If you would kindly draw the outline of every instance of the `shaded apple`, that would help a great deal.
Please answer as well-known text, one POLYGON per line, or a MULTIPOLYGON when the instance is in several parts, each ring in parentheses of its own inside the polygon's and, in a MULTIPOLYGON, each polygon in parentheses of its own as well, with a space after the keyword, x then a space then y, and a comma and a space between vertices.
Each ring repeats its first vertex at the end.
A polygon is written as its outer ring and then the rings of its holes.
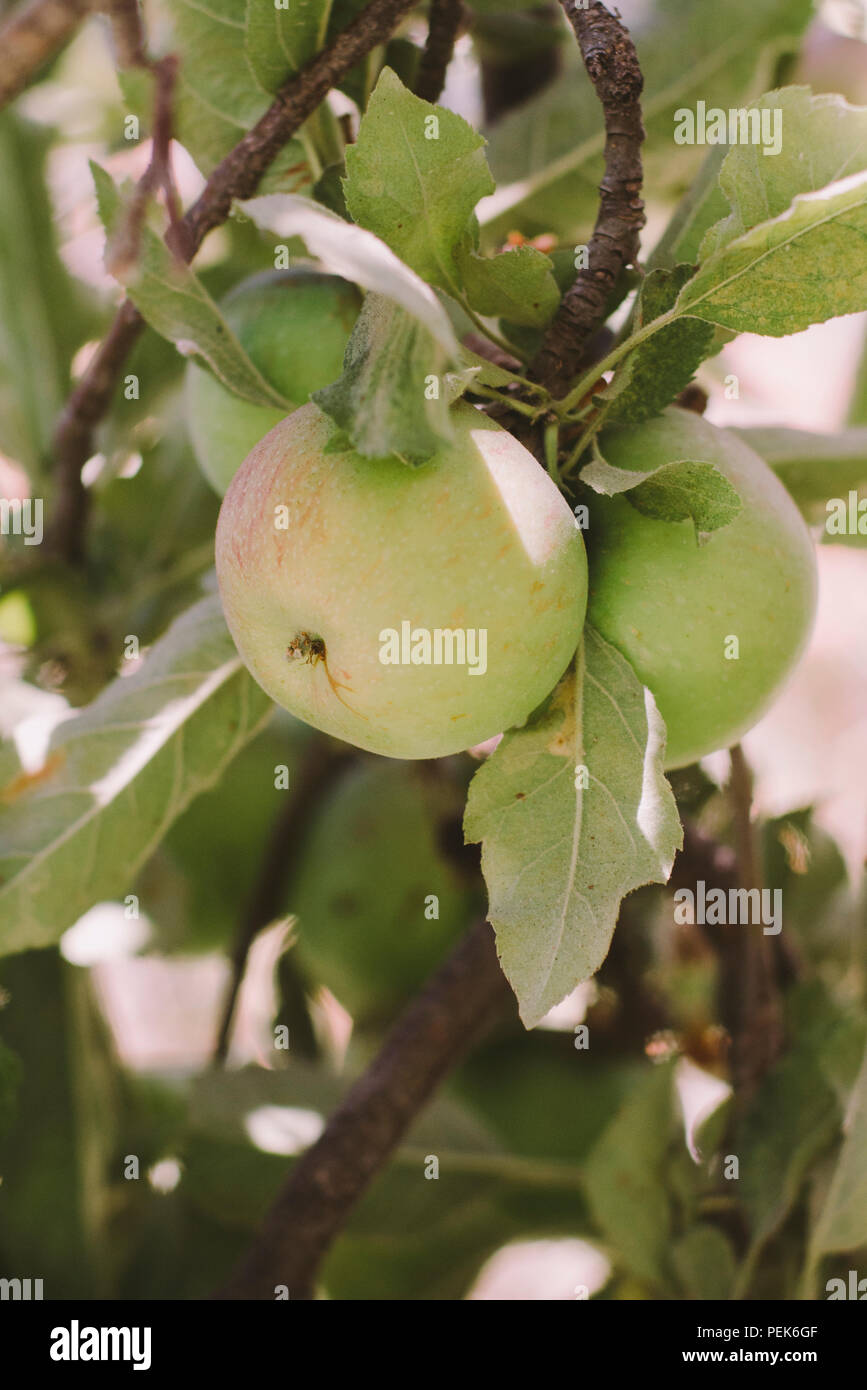
POLYGON ((377 758, 352 767, 332 791, 305 838, 304 852, 285 906, 299 918, 297 951, 305 975, 329 988, 358 1024, 390 1022, 396 1011, 438 965, 475 916, 484 912, 484 900, 464 884, 438 845, 440 796, 453 794, 455 804, 449 808, 459 823, 463 787, 431 787, 428 766, 377 758))
POLYGON ((698 545, 692 521, 668 522, 641 515, 624 496, 589 498, 589 584, 588 621, 627 658, 654 696, 667 726, 666 766, 676 768, 733 743, 762 716, 799 659, 811 629, 816 603, 816 565, 810 535, 791 497, 763 460, 741 441, 692 413, 672 407, 659 417, 636 426, 611 429, 602 436, 601 447, 606 460, 617 467, 648 470, 680 459, 713 463, 740 494, 743 506, 737 518, 698 545))
MULTIPOLYGON (((243 281, 228 294, 220 305, 226 320, 246 352, 267 382, 287 398, 291 409, 305 403, 313 392, 340 378, 346 345, 361 306, 361 294, 355 286, 339 277, 325 274, 304 265, 285 270, 266 272, 243 281)), ((279 408, 257 405, 234 394, 204 368, 190 362, 186 383, 186 414, 194 453, 206 477, 221 496, 252 447, 288 412, 279 408)))

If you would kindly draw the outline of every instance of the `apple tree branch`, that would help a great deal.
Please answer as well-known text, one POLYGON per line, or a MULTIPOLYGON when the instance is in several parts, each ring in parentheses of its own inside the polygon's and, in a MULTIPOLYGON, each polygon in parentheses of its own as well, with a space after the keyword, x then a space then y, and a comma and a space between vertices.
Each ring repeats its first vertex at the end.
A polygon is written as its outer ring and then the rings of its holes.
POLYGON ((292 1300, 314 1299, 317 1273, 323 1259, 356 1204, 386 1162, 429 1097, 481 1033, 515 1004, 498 962, 492 929, 484 922, 473 928, 404 1011, 376 1057, 334 1112, 320 1138, 294 1165, 253 1243, 216 1297, 223 1300, 274 1300, 276 1285, 286 1285, 292 1300))
POLYGON ((29 0, 29 3, 14 8, 0 25, 0 110, 16 98, 45 64, 49 62, 70 39, 85 16, 95 7, 92 0, 29 0))
POLYGON ((640 232, 646 220, 641 192, 643 179, 641 148, 645 135, 640 102, 643 78, 634 44, 624 24, 600 2, 583 8, 573 0, 560 0, 576 35, 586 68, 602 105, 605 124, 605 173, 600 186, 600 204, 594 230, 587 249, 587 263, 564 296, 529 372, 533 378, 544 384, 555 398, 562 397, 584 364, 584 348, 605 319, 608 300, 623 269, 637 259, 640 232))

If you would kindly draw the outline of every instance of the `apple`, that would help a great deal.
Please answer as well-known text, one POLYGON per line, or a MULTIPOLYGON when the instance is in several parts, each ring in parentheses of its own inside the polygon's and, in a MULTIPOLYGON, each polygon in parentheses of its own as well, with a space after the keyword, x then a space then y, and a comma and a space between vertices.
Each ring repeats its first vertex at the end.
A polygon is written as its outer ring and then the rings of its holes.
POLYGON ((350 1013, 356 1027, 391 1021, 402 1004, 416 991, 485 906, 480 894, 467 886, 439 848, 441 797, 459 827, 461 786, 437 781, 432 791, 429 768, 409 761, 363 760, 344 775, 313 819, 285 906, 299 921, 297 949, 303 974, 318 984, 324 984, 350 1013))
MULTIPOLYGON (((287 398, 291 409, 306 402, 313 392, 331 383, 341 376, 344 351, 361 306, 361 293, 349 282, 302 265, 283 271, 268 271, 243 281, 230 292, 221 303, 225 319, 266 381, 287 398)), ((287 414, 285 409, 254 404, 234 394, 204 368, 190 362, 186 382, 186 415, 192 446, 200 467, 220 496, 255 443, 287 414)))
POLYGON ((581 636, 586 604, 586 556, 569 506, 536 460, 513 436, 468 403, 452 407, 453 442, 416 469, 395 458, 367 459, 356 453, 313 402, 290 414, 257 444, 231 483, 220 510, 216 540, 217 573, 226 619, 240 654, 256 680, 273 699, 309 724, 361 748, 398 758, 430 758, 459 752, 525 720, 555 684, 569 663, 581 636))
POLYGON ((673 407, 639 426, 612 428, 601 436, 601 451, 608 462, 617 467, 648 470, 680 459, 713 463, 738 492, 744 505, 735 520, 698 545, 692 521, 665 522, 641 515, 623 496, 589 498, 589 576, 588 621, 628 659, 654 697, 668 728, 666 766, 681 767, 714 750, 729 747, 761 717, 796 664, 809 636, 816 605, 816 567, 812 539, 791 497, 763 460, 739 439, 690 412, 673 407))

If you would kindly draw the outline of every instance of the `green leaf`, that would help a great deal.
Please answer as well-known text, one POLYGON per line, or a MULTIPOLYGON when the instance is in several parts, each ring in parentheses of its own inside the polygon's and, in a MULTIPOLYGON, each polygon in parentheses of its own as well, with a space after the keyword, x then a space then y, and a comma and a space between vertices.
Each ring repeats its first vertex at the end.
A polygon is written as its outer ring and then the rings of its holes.
POLYGON ((215 783, 226 765, 268 718, 272 706, 244 669, 226 629, 217 597, 206 598, 183 615, 147 656, 140 670, 111 684, 94 703, 56 728, 49 741, 44 770, 16 794, 0 793, 0 955, 54 943, 94 903, 123 894, 175 820, 195 796, 215 783))
POLYGON ((473 209, 481 197, 491 192, 494 185, 483 152, 484 140, 458 115, 413 96, 390 69, 384 69, 362 120, 357 141, 346 150, 347 177, 345 187, 347 206, 355 222, 378 235, 401 259, 429 283, 457 294, 459 279, 455 258, 459 245, 472 228, 473 209))
POLYGON ((331 0, 294 0, 278 9, 273 0, 246 0, 245 43, 247 58, 254 77, 264 90, 271 93, 276 92, 290 76, 296 75, 324 44, 331 10, 331 0))
POLYGON ((343 374, 339 381, 314 393, 312 399, 345 431, 357 451, 367 457, 384 457, 395 453, 412 463, 423 463, 452 439, 444 380, 448 357, 426 328, 393 302, 378 295, 368 294, 346 350, 343 374), (433 375, 438 381, 438 397, 429 400, 428 381, 433 375))
POLYGON ((693 182, 678 204, 662 236, 647 260, 648 270, 663 268, 673 270, 678 263, 694 264, 698 262, 700 245, 707 231, 727 214, 728 204, 719 184, 719 174, 729 147, 720 145, 711 147, 693 182))
POLYGON ((505 369, 474 353, 462 345, 460 349, 460 359, 463 364, 462 373, 474 372, 473 379, 480 384, 499 390, 513 386, 526 389, 527 383, 525 379, 505 369))
POLYGON ((844 1141, 826 1198, 811 1238, 811 1257, 815 1259, 825 1253, 854 1250, 867 1244, 867 1052, 866 1050, 844 1120, 844 1141))
POLYGON ((343 187, 344 166, 342 162, 338 164, 329 164, 313 187, 313 199, 327 209, 349 222, 349 215, 346 208, 343 187))
POLYGON ((50 450, 51 432, 68 388, 68 361, 90 329, 90 315, 79 310, 68 275, 57 253, 53 215, 43 176, 46 136, 7 111, 0 115, 0 184, 4 191, 0 213, 0 450, 22 464, 36 478, 50 450))
POLYGON ((716 1227, 704 1224, 691 1228, 671 1249, 672 1264, 687 1297, 693 1300, 724 1300, 728 1298, 735 1274, 735 1257, 730 1243, 716 1227))
MULTIPOLYGON (((616 394, 606 415, 606 423, 637 423, 660 412, 688 385, 701 362, 714 351, 715 330, 713 326, 688 317, 673 323, 658 332, 627 358, 624 367, 628 375, 624 388, 616 394)), ((681 264, 671 270, 657 269, 647 274, 641 285, 634 327, 636 331, 669 311, 674 305, 683 286, 694 274, 695 266, 681 264)))
POLYGON ((433 291, 376 236, 360 227, 348 223, 337 215, 300 197, 270 195, 247 201, 240 206, 258 225, 284 238, 295 236, 302 238, 309 252, 323 263, 328 270, 396 302, 422 324, 449 357, 458 360, 461 350, 446 313, 433 291))
POLYGON ((867 266, 863 254, 863 241, 867 228, 867 171, 818 192, 797 196, 789 212, 748 232, 706 262, 680 295, 677 309, 735 331, 781 336, 802 331, 812 324, 867 308, 867 266))
POLYGON ((734 144, 729 150, 720 170, 719 185, 730 206, 730 214, 707 231, 699 250, 699 262, 704 263, 747 232, 786 213, 796 197, 821 190, 864 171, 867 161, 867 109, 849 106, 843 98, 835 94, 813 95, 808 87, 789 87, 767 93, 752 105, 758 110, 780 111, 781 151, 768 157, 757 144, 734 144))
MULTIPOLYGON (((177 53, 181 60, 174 114, 175 132, 204 175, 208 175, 258 120, 271 103, 270 89, 258 82, 244 52, 247 41, 247 0, 167 0, 174 36, 169 50, 177 53)), ((307 164, 304 146, 299 140, 290 140, 267 172, 263 186, 293 190, 312 184, 312 174, 307 164)), ((124 75, 122 88, 133 96, 132 107, 149 120, 151 101, 151 82, 142 82, 137 76, 124 75)), ((267 0, 261 0, 263 12, 270 8, 267 0)))
POLYGON ((108 1235, 110 1218, 122 1219, 124 1196, 118 1187, 118 1134, 123 1118, 122 1095, 103 1020, 96 1007, 87 972, 64 962, 56 951, 39 951, 1 962, 0 983, 7 1000, 0 1014, 5 1040, 17 1056, 20 1081, 16 1111, 9 1131, 0 1137, 0 1208, 0 1262, 4 1275, 43 1278, 45 1298, 106 1298, 106 1275, 113 1262, 108 1235))
POLYGON ((466 248, 462 248, 458 261, 460 274, 469 304, 480 314, 492 317, 501 317, 520 326, 541 327, 551 319, 560 302, 560 292, 553 276, 551 259, 532 246, 524 245, 491 257, 482 256, 466 248))
MULTIPOLYGON (((164 337, 175 343, 183 354, 199 356, 226 386, 244 399, 262 405, 291 408, 291 404, 269 384, 250 360, 219 309, 191 268, 174 256, 162 240, 149 226, 144 226, 139 257, 121 276, 128 294, 145 319, 164 337)), ((91 163, 100 214, 109 244, 123 222, 125 213, 124 198, 108 173, 95 163, 91 163)))
POLYGON ((666 1159, 675 1133, 676 1109, 672 1065, 662 1064, 650 1070, 641 1078, 590 1154, 585 1164, 585 1186, 592 1212, 619 1261, 634 1274, 656 1288, 668 1282, 665 1269, 670 1239, 671 1213, 666 1188, 666 1159))
POLYGON ((850 426, 867 426, 867 334, 865 334, 863 342, 847 419, 850 426))
POLYGON ((762 426, 732 431, 765 460, 784 484, 802 510, 812 519, 816 504, 823 504, 830 497, 847 497, 849 490, 856 490, 867 481, 867 426, 858 426, 830 435, 773 426, 762 426))
POLYGON ((850 107, 837 96, 811 97, 807 88, 791 88, 763 96, 757 108, 781 108, 784 134, 782 154, 767 159, 757 145, 735 145, 725 160, 719 180, 733 208, 730 216, 707 233, 701 246, 701 269, 679 294, 676 309, 729 329, 778 336, 801 331, 815 322, 867 308, 867 261, 863 253, 867 213, 867 109, 850 107))
POLYGON ((751 1254, 741 1278, 745 1278, 767 1240, 778 1230, 795 1203, 811 1167, 832 1142, 840 1124, 840 1101, 828 1074, 838 1056, 848 1057, 854 1023, 831 1004, 822 986, 802 987, 791 1000, 794 1046, 765 1079, 739 1133, 735 1151, 739 1159, 739 1190, 751 1224, 751 1254))
POLYGON ((472 781, 465 816, 465 838, 483 843, 482 864, 490 896, 490 919, 496 930, 500 961, 518 998, 522 1020, 531 1028, 578 983, 592 976, 607 954, 622 897, 640 884, 666 881, 681 837, 675 802, 663 772, 664 726, 650 694, 638 682, 627 662, 589 626, 577 659, 546 705, 521 729, 509 732, 472 781))
POLYGON ((642 514, 657 519, 672 522, 692 519, 697 534, 711 532, 730 524, 742 510, 742 503, 736 490, 714 465, 703 461, 677 460, 648 471, 623 469, 607 463, 594 440, 594 459, 581 471, 580 478, 598 493, 609 496, 625 493, 628 501, 642 514))

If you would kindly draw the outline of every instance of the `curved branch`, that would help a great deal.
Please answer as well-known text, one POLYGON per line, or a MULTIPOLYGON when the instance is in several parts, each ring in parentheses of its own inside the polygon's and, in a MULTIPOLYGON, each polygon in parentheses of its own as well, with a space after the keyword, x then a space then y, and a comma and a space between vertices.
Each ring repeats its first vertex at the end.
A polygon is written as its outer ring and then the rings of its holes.
POLYGON ((18 7, 0 24, 0 108, 5 106, 23 91, 31 79, 70 39, 78 26, 93 6, 93 0, 31 0, 28 4, 18 7))
POLYGON ((313 1299, 315 1279, 321 1262, 352 1209, 383 1166, 434 1089, 461 1058, 471 1041, 514 1002, 496 955, 492 929, 482 922, 468 934, 401 1016, 376 1058, 335 1111, 318 1141, 299 1159, 273 1204, 251 1248, 216 1297, 223 1300, 274 1300, 275 1286, 286 1285, 292 1300, 313 1299))
POLYGON ((560 0, 576 34, 587 71, 601 101, 606 128, 605 173, 600 188, 600 205, 594 231, 588 246, 588 262, 566 294, 531 367, 530 376, 544 384, 555 398, 562 397, 583 365, 584 347, 605 318, 607 302, 623 269, 637 259, 640 232, 646 220, 641 192, 643 178, 640 148, 645 137, 640 102, 643 80, 636 52, 627 28, 599 2, 582 9, 572 0, 560 0))

